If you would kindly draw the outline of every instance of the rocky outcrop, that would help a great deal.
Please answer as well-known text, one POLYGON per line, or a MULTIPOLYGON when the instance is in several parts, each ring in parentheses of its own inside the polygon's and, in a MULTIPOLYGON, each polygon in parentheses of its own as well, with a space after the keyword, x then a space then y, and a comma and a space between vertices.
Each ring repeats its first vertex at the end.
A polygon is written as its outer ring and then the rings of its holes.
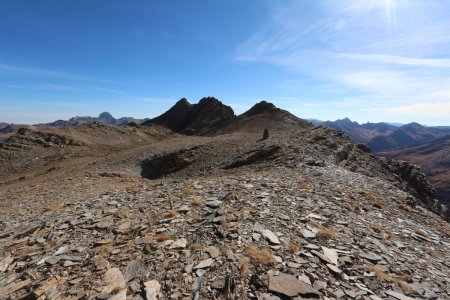
POLYGON ((149 120, 143 123, 142 125, 156 124, 164 126, 168 128, 173 131, 178 132, 183 129, 184 121, 187 115, 191 109, 193 105, 188 102, 186 98, 182 98, 172 107, 168 111, 161 115, 155 118, 149 120))
POLYGON ((141 176, 148 179, 155 179, 160 178, 164 176, 181 170, 185 168, 194 162, 195 158, 193 151, 196 147, 189 149, 182 149, 168 153, 157 155, 153 157, 143 160, 141 164, 141 176))
POLYGON ((212 127, 215 127, 227 121, 234 119, 235 115, 231 107, 225 105, 214 97, 207 97, 200 100, 198 104, 192 106, 192 107, 183 120, 182 125, 181 133, 190 134, 200 134, 207 131, 212 127))
POLYGON ((180 100, 171 108, 166 112, 160 116, 143 123, 143 125, 156 124, 165 126, 174 131, 190 135, 197 134, 201 134, 227 121, 234 119, 235 117, 234 113, 231 107, 225 105, 214 97, 204 97, 196 104, 191 104, 184 98, 180 100))

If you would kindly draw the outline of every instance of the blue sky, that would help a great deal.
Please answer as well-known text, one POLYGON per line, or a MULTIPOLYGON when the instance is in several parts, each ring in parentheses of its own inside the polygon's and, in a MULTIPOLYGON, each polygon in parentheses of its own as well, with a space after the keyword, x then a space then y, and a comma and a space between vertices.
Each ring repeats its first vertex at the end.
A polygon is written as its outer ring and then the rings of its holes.
POLYGON ((162 113, 183 97, 194 103, 204 96, 214 96, 241 113, 263 98, 301 117, 331 120, 347 117, 357 121, 418 122, 430 125, 450 125, 450 2, 441 0, 300 0, 296 1, 242 0, 213 1, 87 0, 68 1, 54 0, 19 0, 0 2, 0 122, 31 123, 46 122, 78 115, 96 115, 105 110, 116 116, 153 117, 162 113))

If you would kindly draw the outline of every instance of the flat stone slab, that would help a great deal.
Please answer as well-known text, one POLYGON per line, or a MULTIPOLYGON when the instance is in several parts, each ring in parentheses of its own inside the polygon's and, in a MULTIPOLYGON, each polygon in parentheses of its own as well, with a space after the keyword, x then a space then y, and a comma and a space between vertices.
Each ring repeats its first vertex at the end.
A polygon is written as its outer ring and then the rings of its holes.
POLYGON ((279 293, 289 297, 293 297, 298 296, 314 298, 320 298, 320 294, 318 290, 311 286, 297 279, 295 276, 283 273, 281 273, 277 276, 272 276, 274 275, 269 276, 269 290, 273 292, 279 293))
POLYGON ((210 267, 214 262, 214 260, 212 258, 208 258, 208 259, 203 260, 198 263, 200 264, 198 264, 193 268, 196 269, 201 269, 210 267))
POLYGON ((276 235, 271 231, 267 229, 263 229, 265 230, 261 230, 260 233, 267 239, 268 239, 271 244, 279 245, 280 243, 279 239, 278 239, 277 235, 276 235))

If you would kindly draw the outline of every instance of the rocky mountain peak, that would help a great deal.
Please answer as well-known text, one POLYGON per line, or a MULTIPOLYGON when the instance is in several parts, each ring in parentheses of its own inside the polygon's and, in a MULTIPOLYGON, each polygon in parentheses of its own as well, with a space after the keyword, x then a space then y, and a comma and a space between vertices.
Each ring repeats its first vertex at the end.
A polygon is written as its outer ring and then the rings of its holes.
POLYGON ((274 112, 275 111, 279 109, 273 104, 264 100, 256 104, 246 112, 242 115, 249 116, 256 115, 258 114, 274 112))

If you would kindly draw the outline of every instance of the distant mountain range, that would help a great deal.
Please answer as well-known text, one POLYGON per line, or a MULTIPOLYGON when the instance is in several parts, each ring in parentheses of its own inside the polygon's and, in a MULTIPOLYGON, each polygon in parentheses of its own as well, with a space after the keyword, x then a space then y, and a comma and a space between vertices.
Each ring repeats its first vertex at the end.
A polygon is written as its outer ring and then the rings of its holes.
POLYGON ((313 123, 330 127, 343 132, 349 136, 357 143, 367 144, 374 153, 406 147, 435 140, 450 134, 450 127, 443 126, 437 127, 429 127, 421 125, 417 123, 411 123, 403 125, 399 127, 386 123, 369 123, 361 124, 354 122, 347 118, 340 120, 323 122, 316 120, 313 123))
POLYGON ((78 116, 71 118, 68 120, 58 120, 52 123, 38 124, 39 125, 55 127, 63 127, 74 126, 82 124, 97 122, 101 122, 108 125, 125 125, 131 122, 135 122, 135 123, 139 124, 148 120, 149 119, 137 119, 130 117, 122 117, 118 119, 114 118, 109 112, 103 112, 97 117, 92 117, 88 116, 82 117, 78 116))

